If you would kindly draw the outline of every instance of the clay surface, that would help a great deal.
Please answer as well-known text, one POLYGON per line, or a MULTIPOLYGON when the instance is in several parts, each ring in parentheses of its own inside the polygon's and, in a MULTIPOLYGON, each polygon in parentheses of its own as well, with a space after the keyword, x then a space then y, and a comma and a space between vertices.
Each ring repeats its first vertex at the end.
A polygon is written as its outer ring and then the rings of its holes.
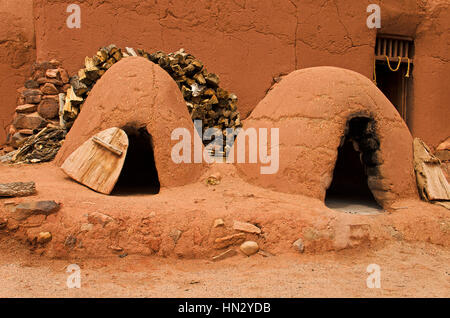
POLYGON ((165 0, 156 2, 135 0, 94 2, 84 1, 80 3, 82 11, 82 28, 69 30, 64 23, 67 17, 66 9, 71 0, 57 0, 53 1, 35 0, 37 56, 41 60, 59 58, 72 73, 79 69, 85 56, 89 56, 105 43, 114 43, 120 46, 142 47, 148 51, 162 50, 170 53, 183 47, 205 63, 210 71, 219 75, 224 88, 235 93, 239 98, 239 110, 244 119, 264 96, 276 77, 298 69, 316 66, 335 66, 350 69, 372 79, 375 40, 377 32, 410 36, 415 39, 416 53, 414 60, 412 105, 409 111, 408 124, 414 136, 419 137, 431 146, 435 146, 450 135, 448 124, 448 107, 442 107, 450 98, 445 85, 450 70, 448 42, 449 18, 450 11, 448 1, 443 0, 423 1, 399 0, 381 1, 382 29, 369 29, 366 24, 368 2, 342 0, 323 2, 306 0, 258 1, 229 1, 221 0, 212 2, 194 1, 188 8, 182 0, 171 1, 165 0))
MULTIPOLYGON (((317 67, 295 71, 284 78, 257 106, 248 119, 244 123, 244 129, 279 128, 279 171, 274 174, 261 174, 261 168, 264 164, 241 163, 237 165, 245 178, 251 182, 276 191, 301 194, 323 200, 327 189, 331 183, 339 146, 344 135, 348 120, 357 116, 367 116, 375 120, 376 132, 381 146, 377 153, 379 165, 377 175, 368 177, 368 185, 377 200, 383 207, 400 198, 418 197, 414 175, 412 149, 412 138, 406 125, 390 102, 369 79, 355 72, 332 67, 317 67)), ((247 153, 250 153, 248 141, 246 143, 247 153)), ((277 145, 269 144, 272 148, 277 145)))
POLYGON ((23 86, 26 78, 29 74, 31 66, 36 57, 35 44, 34 22, 32 10, 33 0, 25 0, 21 1, 11 0, 1 0, 0 3, 0 103, 0 146, 6 141, 6 136, 8 132, 8 126, 11 124, 16 105, 17 95, 16 90, 23 86))
MULTIPOLYGON (((121 128, 130 125, 137 128, 145 127, 152 137, 155 162, 161 186, 176 186, 195 181, 200 175, 202 168, 202 164, 175 164, 171 157, 172 147, 179 142, 171 139, 172 131, 177 128, 186 128, 194 139, 194 127, 181 94, 176 84, 168 74, 157 65, 141 57, 129 57, 113 65, 97 83, 91 92, 55 160, 57 164, 61 165, 67 157, 85 141, 102 130, 113 127, 121 128)), ((193 154, 193 141, 191 153, 193 154)))
POLYGON ((406 200, 398 201, 384 213, 371 216, 345 213, 329 209, 319 200, 299 195, 276 192, 249 184, 240 179, 234 165, 215 164, 203 174, 200 181, 176 188, 163 188, 157 196, 137 194, 124 196, 119 195, 107 196, 97 193, 69 179, 60 168, 51 163, 35 165, 0 166, 0 182, 36 180, 37 194, 31 197, 0 200, 0 221, 4 220, 0 231, 0 237, 11 242, 16 240, 35 253, 49 258, 78 259, 100 258, 125 254, 143 256, 154 255, 184 260, 196 258, 211 259, 229 249, 238 249, 243 239, 257 242, 261 250, 274 255, 289 253, 299 253, 292 244, 302 238, 304 249, 303 255, 316 255, 327 252, 342 252, 346 250, 371 251, 397 241, 412 242, 427 242, 448 249, 450 242, 450 221, 447 209, 417 200, 406 200), (60 210, 48 216, 33 215, 23 219, 9 212, 8 206, 14 204, 54 199, 60 204, 60 210), (234 229, 235 221, 251 223, 261 229, 261 234, 244 232, 234 229), (45 244, 30 244, 41 232, 51 232, 52 240, 45 244), (223 177, 221 183, 215 186, 207 185, 205 181, 209 175, 219 172, 223 177), (224 248, 225 237, 243 238, 227 241, 232 244, 224 248), (225 222, 222 226, 214 227, 215 220, 220 218, 225 222))

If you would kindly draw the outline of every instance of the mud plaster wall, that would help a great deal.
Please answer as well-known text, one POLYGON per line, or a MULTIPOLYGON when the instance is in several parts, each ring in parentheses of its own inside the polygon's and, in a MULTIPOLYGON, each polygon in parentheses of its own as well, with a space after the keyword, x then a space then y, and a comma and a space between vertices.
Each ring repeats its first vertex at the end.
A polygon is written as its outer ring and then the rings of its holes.
MULTIPOLYGON (((325 65, 336 66, 353 70, 371 78, 373 70, 373 58, 376 30, 369 30, 366 25, 366 8, 369 3, 379 3, 382 9, 382 32, 416 36, 416 54, 414 74, 414 106, 410 111, 408 122, 413 134, 422 138, 433 147, 450 135, 448 125, 450 92, 446 88, 449 69, 449 4, 446 0, 423 1, 408 0, 370 1, 338 0, 328 1, 306 0, 241 0, 193 1, 188 4, 182 0, 134 0, 114 1, 78 0, 82 10, 82 29, 68 29, 65 23, 67 17, 66 8, 73 0, 34 0, 34 11, 38 60, 57 58, 73 73, 79 69, 85 56, 90 56, 101 46, 112 43, 122 46, 142 47, 149 51, 162 50, 169 52, 183 47, 203 61, 210 71, 220 75, 224 87, 238 95, 241 114, 244 119, 264 96, 271 85, 273 77, 302 68, 325 65)), ((5 113, 4 105, 0 105, 2 117, 5 113)))
POLYGON ((0 0, 0 146, 6 139, 6 130, 12 119, 15 110, 17 97, 16 90, 23 86, 26 77, 30 71, 31 64, 34 62, 36 54, 35 50, 34 31, 34 26, 32 10, 33 0, 0 0))

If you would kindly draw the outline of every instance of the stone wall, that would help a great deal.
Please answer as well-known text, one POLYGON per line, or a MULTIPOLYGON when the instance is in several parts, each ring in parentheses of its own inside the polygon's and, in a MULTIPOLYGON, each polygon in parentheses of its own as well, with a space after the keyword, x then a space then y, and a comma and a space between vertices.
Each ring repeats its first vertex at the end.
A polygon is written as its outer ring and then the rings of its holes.
POLYGON ((32 12, 33 0, 0 0, 0 145, 6 140, 7 128, 12 121, 16 106, 17 96, 16 90, 23 86, 26 78, 29 74, 31 66, 35 59, 36 54, 35 50, 33 13, 32 12))

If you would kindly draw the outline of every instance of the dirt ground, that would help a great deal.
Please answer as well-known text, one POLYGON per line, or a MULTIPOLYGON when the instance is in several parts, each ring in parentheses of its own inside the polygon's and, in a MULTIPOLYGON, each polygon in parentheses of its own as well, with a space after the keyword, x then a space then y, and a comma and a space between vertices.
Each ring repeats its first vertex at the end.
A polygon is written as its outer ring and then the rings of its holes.
MULTIPOLYGON (((107 196, 96 193, 65 177, 58 167, 51 164, 12 166, 0 165, 0 182, 36 181, 38 193, 31 197, 0 200, 0 216, 8 220, 7 227, 0 231, 0 297, 395 297, 450 297, 450 217, 445 208, 415 200, 399 202, 389 210, 371 215, 361 215, 331 210, 318 200, 274 192, 247 184, 237 175, 233 166, 225 165, 212 166, 199 182, 182 187, 162 190, 157 196, 140 194, 107 196), (267 257, 258 254, 248 257, 239 252, 236 256, 214 263, 211 258, 225 250, 215 247, 215 240, 234 233, 233 220, 255 223, 262 231, 261 235, 247 234, 246 239, 257 241, 261 249, 271 254, 267 257), (55 200, 61 203, 61 210, 47 217, 33 216, 18 223, 8 213, 4 205, 37 200, 55 200), (369 289, 366 284, 368 264, 378 264, 381 268, 381 289, 369 289), (81 267, 81 289, 68 289, 66 283, 69 274, 65 271, 71 263, 81 267), (53 236, 51 242, 43 245, 32 244, 34 235, 42 231, 50 231, 53 236), (223 177, 218 186, 207 186, 203 178, 218 171, 223 177), (301 254, 293 248, 292 243, 299 238, 303 239, 305 251, 301 254), (216 218, 223 218, 225 225, 216 229, 212 226, 216 218), (180 235, 175 239, 173 234, 178 228, 180 235)), ((238 250, 238 244, 231 247, 238 250)))
POLYGON ((69 274, 65 271, 70 262, 63 260, 49 260, 35 255, 31 255, 24 249, 16 248, 15 243, 2 242, 0 260, 0 297, 148 297, 152 298, 167 297, 316 297, 450 297, 450 249, 424 243, 393 243, 380 249, 370 250, 362 252, 348 251, 318 255, 304 255, 288 254, 264 258, 260 256, 248 258, 244 256, 239 256, 217 263, 206 260, 172 260, 155 257, 129 256, 124 258, 114 257, 98 260, 80 260, 76 263, 81 267, 81 289, 69 289, 66 284, 69 274), (369 289, 366 284, 367 275, 366 267, 373 262, 381 267, 381 289, 369 289))

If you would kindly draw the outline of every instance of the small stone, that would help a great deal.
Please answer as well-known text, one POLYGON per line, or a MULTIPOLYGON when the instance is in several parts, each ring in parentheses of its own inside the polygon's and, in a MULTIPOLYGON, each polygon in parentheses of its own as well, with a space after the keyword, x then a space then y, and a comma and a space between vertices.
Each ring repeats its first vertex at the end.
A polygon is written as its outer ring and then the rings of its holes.
POLYGON ((246 236, 244 233, 239 233, 237 234, 231 235, 219 238, 216 239, 214 248, 216 249, 220 249, 225 248, 229 246, 241 243, 245 240, 246 236))
POLYGON ((177 229, 176 230, 172 230, 169 235, 173 240, 175 244, 177 243, 182 234, 182 231, 181 231, 177 229))
POLYGON ((233 249, 230 249, 220 254, 213 257, 212 260, 214 261, 218 261, 235 256, 237 253, 237 251, 233 249))
POLYGON ((214 223, 213 227, 215 228, 219 227, 224 226, 224 222, 223 219, 216 219, 214 222, 214 223))
POLYGON ((274 256, 274 255, 266 251, 260 250, 259 249, 258 254, 264 257, 270 257, 274 256))
POLYGON ((57 78, 59 71, 58 69, 48 69, 45 74, 47 77, 52 78, 57 78))
POLYGON ((37 81, 31 79, 31 80, 26 81, 24 86, 26 87, 24 88, 31 89, 38 89, 40 85, 39 84, 37 81))
POLYGON ((23 91, 21 95, 25 104, 37 104, 41 101, 42 97, 42 92, 38 89, 27 89, 23 91))
POLYGON ((64 84, 70 83, 69 82, 69 77, 68 73, 65 69, 61 68, 58 69, 61 80, 64 84))
POLYGON ((64 245, 70 247, 74 247, 77 241, 77 238, 71 235, 68 235, 65 240, 64 245))
POLYGON ((45 215, 49 215, 56 212, 60 209, 60 205, 54 201, 37 201, 31 202, 20 203, 14 206, 9 207, 13 215, 12 217, 17 220, 20 221, 25 219, 32 215, 40 214, 45 215))
POLYGON ((64 84, 63 82, 57 79, 48 78, 44 77, 37 79, 37 83, 41 85, 46 84, 51 84, 55 86, 63 86, 64 84))
POLYGON ((83 232, 89 232, 91 229, 92 231, 92 229, 94 225, 91 223, 83 223, 80 228, 80 231, 83 232))
POLYGON ((39 243, 44 244, 52 240, 52 234, 49 232, 40 232, 38 236, 37 241, 39 243))
POLYGON ((215 173, 213 174, 207 178, 206 183, 209 185, 216 185, 220 184, 222 177, 220 173, 215 173))
POLYGON ((108 247, 110 248, 108 249, 111 249, 117 252, 122 252, 123 250, 123 248, 119 246, 115 246, 113 245, 108 247))
POLYGON ((22 134, 18 132, 11 136, 10 143, 10 145, 16 148, 19 148, 25 140, 27 137, 26 135, 22 135, 22 134))
POLYGON ((52 99, 44 98, 41 102, 38 107, 38 111, 39 115, 43 117, 45 119, 52 119, 57 117, 59 113, 59 104, 56 100, 52 99))
POLYGON ((233 228, 235 230, 248 233, 257 234, 261 234, 261 229, 254 225, 249 223, 237 221, 234 221, 233 228))
POLYGON ((35 104, 24 104, 26 105, 21 105, 16 107, 16 112, 19 113, 32 113, 37 111, 37 107, 39 107, 35 104))
POLYGON ((294 248, 301 253, 305 252, 304 251, 304 244, 302 239, 300 238, 294 242, 293 245, 294 248))
POLYGON ((109 223, 114 221, 115 220, 111 217, 105 214, 97 212, 93 212, 88 215, 88 221, 93 224, 99 224, 103 226, 104 226, 109 223))
POLYGON ((57 95, 59 93, 58 89, 54 85, 50 83, 47 83, 43 85, 41 89, 42 93, 46 95, 57 95))
POLYGON ((256 242, 252 241, 246 241, 240 246, 240 250, 245 254, 248 256, 250 256, 257 253, 259 250, 259 246, 256 242))
POLYGON ((35 113, 27 114, 28 115, 22 114, 17 114, 17 115, 14 120, 13 124, 15 128, 19 130, 22 129, 32 129, 32 130, 40 128, 45 126, 46 125, 46 121, 36 112, 35 113))

